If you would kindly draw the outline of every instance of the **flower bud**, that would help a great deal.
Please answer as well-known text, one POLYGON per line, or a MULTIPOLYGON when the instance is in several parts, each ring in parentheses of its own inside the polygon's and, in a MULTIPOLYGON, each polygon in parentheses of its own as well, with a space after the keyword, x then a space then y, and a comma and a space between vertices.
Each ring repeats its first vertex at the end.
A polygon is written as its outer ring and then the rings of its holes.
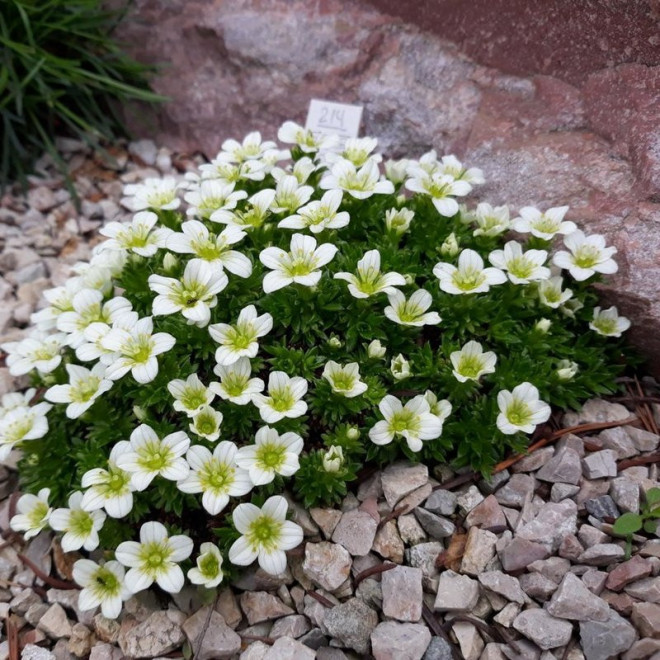
POLYGON ((342 343, 341 341, 338 337, 334 336, 328 340, 328 346, 334 349, 338 349, 342 347, 342 343))
POLYGON ((392 160, 390 159, 385 162, 385 170, 386 176, 393 184, 400 184, 404 182, 407 177, 407 168, 410 162, 408 159, 392 160))
POLYGON ((452 232, 445 240, 441 246, 440 252, 443 256, 447 256, 452 257, 458 254, 460 250, 458 242, 454 232, 452 232))
POLYGON ((571 380, 577 373, 579 369, 578 363, 565 359, 559 361, 558 366, 556 371, 557 375, 560 380, 571 380))
POLYGON ((326 472, 334 473, 340 470, 344 461, 343 450, 341 446, 332 445, 326 452, 324 452, 322 460, 323 466, 326 472))
POLYGON ((360 434, 359 429, 355 427, 351 427, 347 432, 347 435, 348 439, 352 440, 356 440, 359 438, 360 434))
POLYGON ((535 324, 535 330, 545 335, 549 330, 552 324, 551 319, 543 318, 535 324))
POLYGON ((137 405, 133 406, 133 412, 136 417, 139 421, 144 422, 147 418, 147 412, 141 407, 137 405))
POLYGON ((414 212, 406 208, 398 209, 393 208, 386 211, 385 222, 388 231, 392 231, 399 235, 405 233, 409 228, 412 220, 414 216, 414 212))
POLYGON ((386 353, 386 347, 382 345, 379 340, 373 340, 368 346, 367 351, 368 357, 372 359, 380 359, 384 357, 386 353))
POLYGON ((411 376, 410 364, 401 353, 391 361, 390 370, 393 376, 397 380, 402 380, 411 376))
POLYGON ((415 280, 414 276, 413 276, 409 274, 405 274, 404 277, 403 275, 406 285, 410 285, 414 284, 415 280))
POLYGON ((177 268, 179 264, 179 259, 172 253, 168 252, 165 256, 163 260, 163 268, 168 274, 173 272, 177 268))

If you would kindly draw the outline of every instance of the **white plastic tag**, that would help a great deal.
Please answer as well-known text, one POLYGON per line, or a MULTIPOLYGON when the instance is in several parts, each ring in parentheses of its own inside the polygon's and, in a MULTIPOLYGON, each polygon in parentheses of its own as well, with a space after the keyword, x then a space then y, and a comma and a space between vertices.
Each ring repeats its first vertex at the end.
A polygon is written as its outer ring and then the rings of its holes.
POLYGON ((339 103, 323 100, 311 99, 305 128, 315 133, 326 134, 335 134, 345 138, 354 138, 358 136, 363 107, 359 106, 339 103))

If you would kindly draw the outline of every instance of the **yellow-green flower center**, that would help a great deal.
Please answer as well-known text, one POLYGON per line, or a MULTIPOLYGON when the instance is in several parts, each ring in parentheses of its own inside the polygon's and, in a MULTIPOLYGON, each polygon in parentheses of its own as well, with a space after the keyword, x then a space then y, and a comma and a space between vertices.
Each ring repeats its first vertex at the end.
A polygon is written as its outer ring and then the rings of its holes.
POLYGON ((78 382, 75 386, 71 386, 70 393, 71 401, 77 403, 85 403, 94 397, 98 391, 99 384, 101 379, 99 377, 90 375, 86 380, 78 382))
POLYGON ((272 443, 264 443, 257 446, 255 457, 257 462, 264 468, 277 471, 281 468, 285 460, 286 449, 284 446, 272 443))
POLYGON ((466 378, 477 380, 484 366, 483 362, 479 356, 471 355, 465 355, 465 354, 460 357, 457 370, 459 374, 466 378))
POLYGON ((485 282, 486 277, 483 271, 473 268, 469 268, 467 269, 460 269, 454 272, 452 276, 452 280, 455 286, 462 291, 469 292, 481 286, 485 282))
POLYGON ((141 544, 139 552, 139 559, 143 570, 152 577, 156 578, 166 568, 170 560, 171 551, 167 543, 162 541, 153 541, 141 544))
POLYGON ((68 531, 69 531, 78 536, 87 536, 92 532, 94 523, 93 519, 87 511, 79 510, 72 510, 69 516, 68 531))
POLYGON ((36 529, 44 525, 47 521, 49 511, 49 507, 47 503, 40 501, 28 512, 27 517, 29 522, 30 528, 36 529))
POLYGON ((204 491, 209 490, 225 495, 233 483, 235 478, 235 468, 214 457, 205 463, 203 467, 199 472, 199 481, 204 491))
POLYGON ((397 434, 407 431, 416 434, 419 430, 420 425, 418 416, 405 408, 394 413, 389 423, 391 431, 397 434))
POLYGON ((515 426, 522 426, 530 423, 532 415, 532 410, 528 404, 518 399, 514 399, 507 409, 506 416, 510 423, 515 426))
POLYGON ((245 536, 247 541, 254 551, 262 549, 268 551, 276 550, 280 541, 282 524, 281 522, 265 514, 262 514, 251 523, 245 536))
POLYGON ((597 247, 587 245, 583 245, 574 253, 574 262, 578 267, 587 269, 592 267, 599 263, 600 251, 597 247))
POLYGON ((103 599, 109 596, 117 596, 121 591, 121 582, 113 572, 101 565, 92 576, 92 583, 90 587, 99 598, 103 599))
POLYGON ((210 579, 217 577, 220 569, 220 564, 216 555, 209 552, 201 556, 198 561, 198 567, 203 576, 210 579))
POLYGON ((284 412, 289 410, 292 408, 296 401, 288 386, 274 391, 270 391, 271 407, 278 412, 284 412))

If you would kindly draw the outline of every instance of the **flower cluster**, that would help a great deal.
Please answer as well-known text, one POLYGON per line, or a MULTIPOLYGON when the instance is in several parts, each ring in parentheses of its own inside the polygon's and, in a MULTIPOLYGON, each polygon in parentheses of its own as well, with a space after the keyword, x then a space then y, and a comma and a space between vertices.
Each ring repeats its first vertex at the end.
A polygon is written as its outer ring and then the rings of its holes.
POLYGON ((569 208, 523 208, 512 219, 509 208, 480 203, 471 210, 460 204, 484 179, 480 170, 466 167, 455 157, 426 153, 417 160, 383 162, 375 139, 324 138, 287 121, 277 134, 285 149, 253 132, 241 142, 227 139, 216 158, 180 179, 152 179, 125 187, 126 205, 136 211, 130 223, 108 223, 89 263, 77 264, 67 283, 45 293, 46 305, 33 316, 34 330, 23 340, 2 345, 12 375, 30 374, 41 388, 4 396, 0 410, 0 460, 15 447, 22 448, 21 477, 26 491, 10 524, 28 538, 49 526, 61 534, 64 551, 114 549, 114 558, 102 563, 82 558, 73 566, 82 610, 100 606, 105 617, 117 617, 125 599, 155 583, 167 592, 178 592, 186 580, 211 590, 221 582, 229 564, 242 567, 256 561, 267 573, 280 574, 286 567, 286 552, 302 542, 302 528, 286 519, 288 501, 278 494, 289 477, 306 504, 339 498, 364 461, 387 462, 402 454, 413 460, 450 461, 487 472, 504 453, 524 446, 527 435, 549 419, 552 406, 576 406, 590 395, 613 386, 621 334, 631 324, 613 308, 602 310, 589 286, 602 275, 616 272, 615 248, 564 219, 569 208))

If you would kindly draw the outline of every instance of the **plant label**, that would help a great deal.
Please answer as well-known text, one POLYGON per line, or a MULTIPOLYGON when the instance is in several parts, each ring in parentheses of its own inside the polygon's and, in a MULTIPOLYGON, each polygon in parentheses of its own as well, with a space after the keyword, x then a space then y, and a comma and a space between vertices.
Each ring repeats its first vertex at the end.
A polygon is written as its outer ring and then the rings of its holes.
POLYGON ((336 134, 344 138, 354 138, 358 136, 363 106, 351 105, 316 99, 311 99, 305 127, 314 133, 327 134, 336 134))

